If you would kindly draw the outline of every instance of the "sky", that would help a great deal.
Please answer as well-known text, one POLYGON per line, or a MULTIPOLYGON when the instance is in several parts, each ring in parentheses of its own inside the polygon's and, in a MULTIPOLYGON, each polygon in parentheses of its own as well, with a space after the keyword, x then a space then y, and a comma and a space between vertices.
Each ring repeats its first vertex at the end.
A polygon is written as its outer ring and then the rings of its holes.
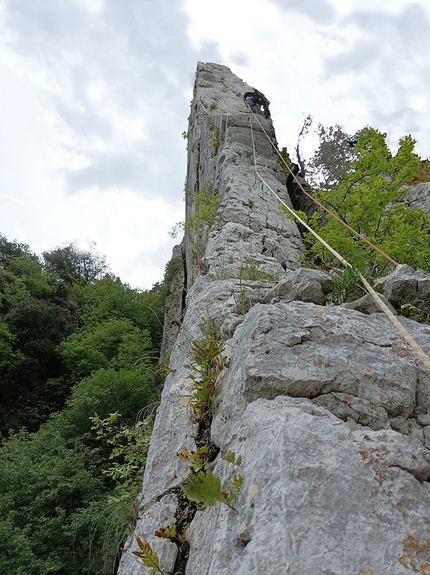
MULTIPOLYGON (((222 63, 268 97, 278 142, 292 152, 305 117, 312 114, 314 126, 340 124, 350 135, 367 124, 387 133, 388 142, 394 151, 400 137, 410 133, 417 141, 416 151, 424 158, 430 157, 430 0, 415 3, 400 0, 195 0, 0 0, 0 232, 9 239, 28 244, 36 254, 76 241, 83 247, 95 241, 97 252, 106 256, 112 272, 134 288, 149 289, 161 279, 173 246, 181 240, 169 237, 169 230, 184 217, 183 189, 186 172, 186 143, 181 134, 186 131, 197 61, 222 63)), ((311 132, 302 145, 303 154, 311 154, 316 139, 311 132)))

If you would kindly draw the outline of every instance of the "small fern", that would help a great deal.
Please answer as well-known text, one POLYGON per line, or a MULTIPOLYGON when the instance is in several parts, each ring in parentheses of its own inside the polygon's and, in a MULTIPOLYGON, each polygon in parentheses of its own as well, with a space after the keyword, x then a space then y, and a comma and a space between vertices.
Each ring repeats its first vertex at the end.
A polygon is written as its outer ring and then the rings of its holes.
POLYGON ((159 558, 156 552, 146 540, 142 540, 138 535, 135 535, 136 540, 140 550, 131 552, 139 558, 141 563, 150 568, 149 573, 152 575, 158 573, 165 575, 163 571, 160 568, 159 562, 159 558))
POLYGON ((214 506, 219 502, 224 503, 234 510, 231 504, 236 498, 240 490, 243 478, 239 474, 232 479, 231 487, 226 480, 221 486, 220 476, 216 473, 209 471, 201 471, 196 475, 190 475, 186 484, 181 486, 185 495, 189 500, 194 501, 200 505, 202 509, 209 506, 214 506))
POLYGON ((187 378, 192 380, 193 384, 190 404, 195 416, 194 421, 205 426, 209 426, 212 418, 212 409, 215 396, 215 383, 218 376, 226 364, 226 358, 221 355, 224 348, 223 342, 219 341, 213 335, 203 342, 193 340, 191 346, 191 356, 193 361, 191 365, 185 365, 186 368, 194 370, 198 375, 190 374, 187 378))

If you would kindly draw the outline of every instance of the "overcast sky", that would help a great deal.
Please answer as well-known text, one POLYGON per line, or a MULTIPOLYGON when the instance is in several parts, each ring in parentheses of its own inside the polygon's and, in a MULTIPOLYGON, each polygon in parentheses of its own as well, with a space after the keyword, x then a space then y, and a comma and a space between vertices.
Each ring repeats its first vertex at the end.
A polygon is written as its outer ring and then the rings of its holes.
POLYGON ((186 129, 197 61, 222 63, 268 97, 279 144, 292 150, 304 118, 311 113, 316 124, 341 124, 349 134, 367 124, 386 132, 394 149, 400 137, 410 132, 418 142, 416 151, 426 159, 430 154, 430 0, 414 3, 397 0, 191 0, 0 0, 0 232, 11 240, 28 244, 38 254, 71 241, 96 241, 98 253, 105 254, 114 274, 133 286, 148 289, 161 278, 175 242, 167 233, 184 216, 183 189, 186 172, 186 144, 181 135, 186 129))

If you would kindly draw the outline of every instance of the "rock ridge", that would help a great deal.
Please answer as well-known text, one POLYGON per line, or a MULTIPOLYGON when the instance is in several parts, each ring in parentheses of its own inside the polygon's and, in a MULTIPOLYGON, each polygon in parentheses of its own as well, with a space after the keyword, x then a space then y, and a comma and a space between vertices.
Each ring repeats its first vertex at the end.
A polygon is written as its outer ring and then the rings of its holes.
MULTIPOLYGON (((254 89, 218 63, 198 63, 188 131, 188 163, 186 185, 186 225, 183 243, 173 254, 181 263, 167 307, 163 353, 171 361, 156 417, 139 504, 140 510, 135 533, 150 543, 158 553, 163 574, 174 575, 405 575, 413 572, 430 573, 430 374, 383 314, 362 303, 354 309, 326 305, 332 278, 321 271, 300 268, 299 257, 305 246, 296 224, 280 213, 276 201, 255 178, 250 123, 254 119, 242 96, 254 89), (209 465, 223 480, 232 476, 232 465, 220 456, 230 451, 242 456, 240 471, 243 482, 233 509, 221 503, 204 508, 197 506, 186 532, 187 561, 177 563, 181 550, 171 540, 156 538, 154 531, 175 524, 182 504, 179 491, 189 472, 189 463, 176 455, 185 449, 197 449, 200 431, 191 407, 190 348, 192 341, 206 341, 215 335, 224 341, 225 366, 218 377, 209 438, 218 453, 209 465)), ((397 310, 406 302, 424 308, 428 299, 427 276, 417 278, 407 266, 400 266, 378 288, 397 310), (405 276, 416 291, 414 303, 410 291, 402 292, 405 276)), ((283 200, 291 206, 285 175, 269 142, 254 120, 253 127, 259 171, 283 200)), ((131 535, 119 566, 118 575, 140 575, 151 572, 131 554, 137 547, 131 535)), ((430 353, 430 326, 401 316, 400 320, 425 351, 430 353)), ((258 117, 273 142, 277 141, 272 123, 262 112, 258 117)))

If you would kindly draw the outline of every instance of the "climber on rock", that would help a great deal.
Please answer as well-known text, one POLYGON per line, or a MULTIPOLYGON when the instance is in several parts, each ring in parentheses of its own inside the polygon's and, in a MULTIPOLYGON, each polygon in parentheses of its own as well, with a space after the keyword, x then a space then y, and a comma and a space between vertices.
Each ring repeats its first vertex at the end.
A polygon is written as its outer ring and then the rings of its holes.
POLYGON ((266 118, 270 118, 270 114, 269 107, 270 103, 267 99, 262 93, 257 90, 252 91, 254 92, 247 92, 243 95, 246 102, 253 110, 257 109, 259 111, 263 111, 263 113, 266 118))

